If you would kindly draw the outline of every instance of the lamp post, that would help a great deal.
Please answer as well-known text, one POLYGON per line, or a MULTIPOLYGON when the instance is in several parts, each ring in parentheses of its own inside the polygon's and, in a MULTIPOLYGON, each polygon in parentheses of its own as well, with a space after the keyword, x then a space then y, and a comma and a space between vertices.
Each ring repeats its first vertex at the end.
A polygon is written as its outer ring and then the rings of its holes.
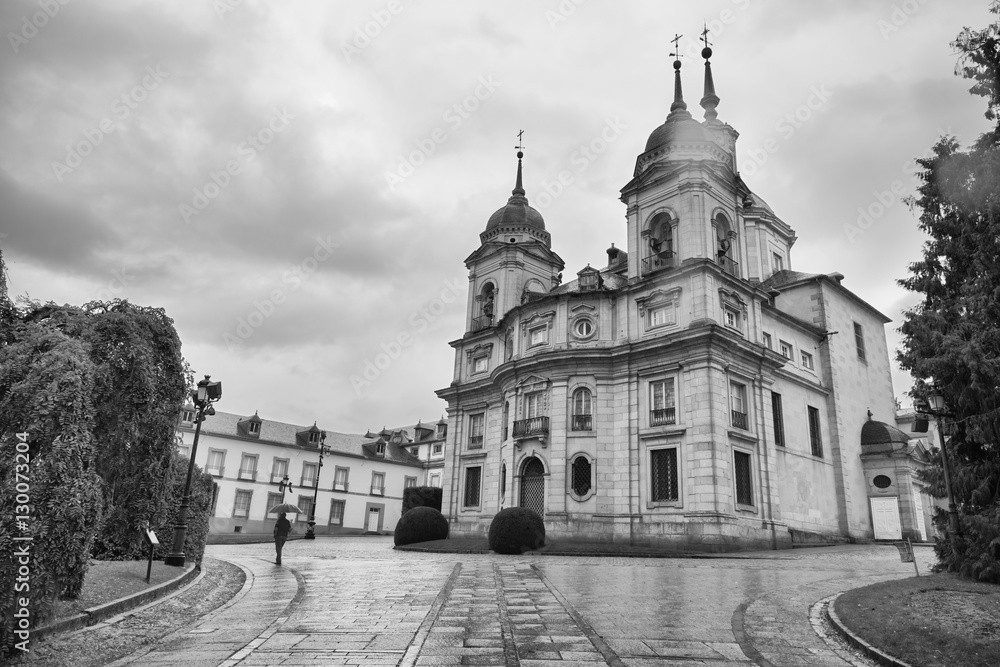
POLYGON ((942 426, 942 417, 946 416, 944 397, 940 392, 935 390, 927 396, 931 413, 935 416, 939 435, 942 463, 949 506, 948 512, 951 531, 955 535, 959 535, 959 523, 954 493, 951 478, 950 466, 942 426))
POLYGON ((282 480, 278 484, 281 495, 281 503, 284 503, 284 495, 286 490, 290 490, 293 486, 289 479, 287 474, 285 474, 282 480))
POLYGON ((184 548, 187 526, 187 516, 190 504, 190 489, 201 426, 206 417, 216 414, 212 404, 222 398, 222 382, 212 382, 209 375, 205 375, 204 379, 197 383, 197 389, 193 391, 191 397, 197 409, 195 433, 189 463, 184 490, 175 528, 171 553, 164 556, 164 564, 184 567, 186 558, 184 548))
POLYGON ((310 508, 310 513, 307 531, 304 536, 304 539, 315 540, 315 512, 318 496, 319 481, 323 464, 323 455, 329 451, 325 444, 326 432, 321 430, 319 452, 319 461, 317 473, 315 481, 313 502, 310 508))

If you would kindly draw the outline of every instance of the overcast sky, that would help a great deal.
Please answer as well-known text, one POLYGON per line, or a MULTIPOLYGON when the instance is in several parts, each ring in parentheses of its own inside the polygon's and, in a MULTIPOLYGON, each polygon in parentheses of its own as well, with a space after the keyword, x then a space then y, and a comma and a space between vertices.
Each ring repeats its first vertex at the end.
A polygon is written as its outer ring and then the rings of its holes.
MULTIPOLYGON (((625 208, 618 198, 649 135, 665 119, 672 95, 671 38, 679 32, 686 102, 700 121, 703 68, 698 37, 705 20, 712 32, 719 118, 739 131, 738 152, 743 179, 798 233, 790 268, 807 272, 843 272, 845 285, 895 321, 886 327, 890 349, 897 347, 900 310, 916 301, 896 285, 924 242, 913 214, 898 198, 915 190, 913 158, 925 154, 943 132, 967 144, 987 128, 983 103, 954 72, 957 57, 949 45, 963 26, 982 27, 991 20, 984 0, 828 1, 728 0, 691 2, 578 0, 317 2, 6 0, 0 3, 2 98, 0 169, 0 237, 12 294, 70 304, 117 297, 167 310, 181 337, 184 355, 195 371, 224 382, 223 410, 351 433, 441 417, 446 406, 433 393, 452 381, 453 341, 463 334, 468 276, 463 261, 479 244, 478 235, 514 187, 516 133, 524 129, 524 185, 530 202, 542 212, 569 279, 588 263, 603 267, 608 245, 626 246, 625 208)), ((909 390, 909 378, 899 371, 894 376, 897 397, 909 390)))

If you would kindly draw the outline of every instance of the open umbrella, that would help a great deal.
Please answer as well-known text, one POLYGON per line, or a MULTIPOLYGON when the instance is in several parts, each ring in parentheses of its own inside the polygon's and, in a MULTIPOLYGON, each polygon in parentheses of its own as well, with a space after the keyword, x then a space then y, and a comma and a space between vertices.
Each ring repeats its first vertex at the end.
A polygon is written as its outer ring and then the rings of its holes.
POLYGON ((303 513, 304 511, 295 505, 290 503, 282 503, 269 510, 268 514, 293 513, 303 513))

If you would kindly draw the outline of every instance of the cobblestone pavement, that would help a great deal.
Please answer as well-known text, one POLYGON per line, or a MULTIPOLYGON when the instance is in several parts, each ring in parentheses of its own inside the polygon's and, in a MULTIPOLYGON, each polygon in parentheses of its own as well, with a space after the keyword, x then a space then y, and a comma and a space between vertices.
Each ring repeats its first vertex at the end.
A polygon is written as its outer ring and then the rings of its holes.
MULTIPOLYGON (((116 664, 221 666, 284 665, 450 665, 671 667, 739 665, 786 666, 867 664, 824 637, 817 603, 839 592, 878 581, 913 576, 913 564, 902 563, 894 546, 860 545, 694 559, 612 558, 537 556, 463 555, 393 551, 390 537, 356 537, 291 542, 285 549, 283 567, 274 566, 272 545, 209 546, 208 555, 235 563, 249 573, 245 587, 229 604, 161 641, 154 650, 116 664)), ((917 548, 918 566, 926 574, 934 556, 929 548, 917 548)))

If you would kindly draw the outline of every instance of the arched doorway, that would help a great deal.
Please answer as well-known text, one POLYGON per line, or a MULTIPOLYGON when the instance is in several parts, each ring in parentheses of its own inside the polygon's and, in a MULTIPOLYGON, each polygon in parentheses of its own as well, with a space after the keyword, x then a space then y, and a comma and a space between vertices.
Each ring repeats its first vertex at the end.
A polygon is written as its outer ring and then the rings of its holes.
POLYGON ((524 464, 522 468, 520 488, 520 506, 535 511, 540 517, 544 517, 544 504, 545 494, 544 467, 541 461, 536 457, 531 457, 524 464))

